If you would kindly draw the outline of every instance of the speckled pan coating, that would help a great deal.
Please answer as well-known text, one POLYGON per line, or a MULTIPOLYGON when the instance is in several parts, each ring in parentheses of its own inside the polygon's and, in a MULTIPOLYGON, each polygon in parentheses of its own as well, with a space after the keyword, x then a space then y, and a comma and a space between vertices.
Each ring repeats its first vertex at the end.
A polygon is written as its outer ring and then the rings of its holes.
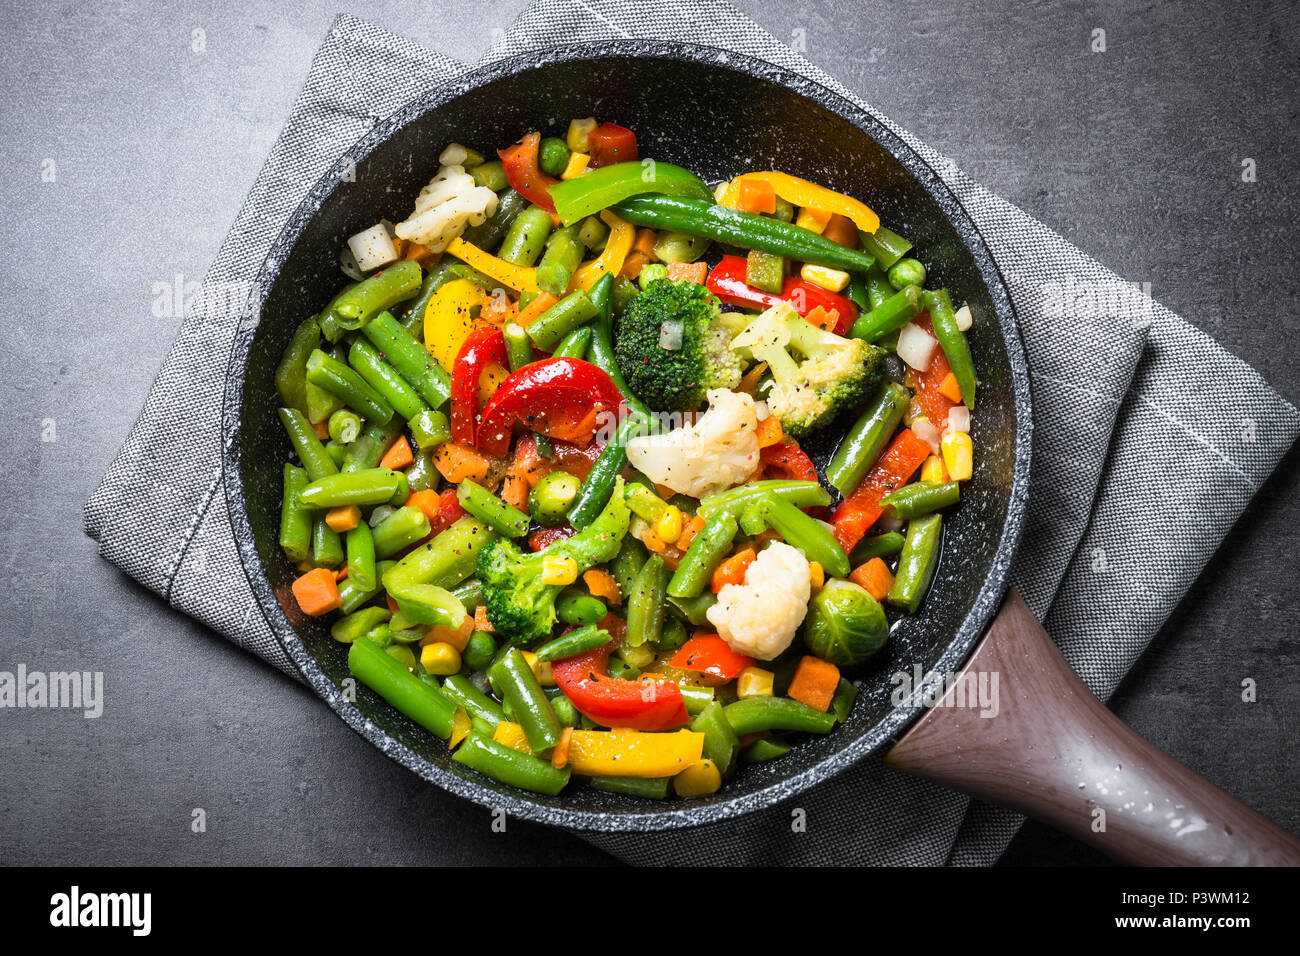
MULTIPOLYGON (((224 480, 235 537, 250 584, 272 629, 309 684, 357 733, 425 779, 479 804, 538 822, 589 830, 643 831, 696 825, 760 809, 792 796, 891 743, 920 713, 911 703, 893 704, 891 675, 919 664, 930 677, 959 669, 998 606, 1023 523, 1029 471, 1031 423, 1028 375, 1007 289, 975 226, 934 171, 881 123, 832 91, 763 61, 704 46, 620 40, 561 47, 479 68, 409 104, 360 141, 309 193, 270 252, 232 349, 224 407, 224 480), (711 181, 748 169, 777 168, 839 187, 868 201, 887 223, 914 241, 934 280, 976 313, 970 339, 982 386, 973 424, 978 466, 962 503, 948 520, 943 562, 920 615, 899 621, 883 658, 854 676, 862 690, 849 722, 826 737, 806 740, 781 760, 746 768, 715 796, 687 801, 642 801, 576 787, 559 798, 533 797, 499 785, 452 762, 446 747, 361 687, 353 704, 339 688, 346 675, 346 648, 331 640, 323 622, 303 618, 288 592, 294 573, 277 546, 281 467, 290 451, 274 414, 273 368, 295 325, 326 302, 344 280, 337 268, 337 253, 346 236, 382 217, 401 219, 437 166, 437 154, 451 140, 486 149, 511 142, 526 129, 559 128, 571 116, 594 115, 637 130, 643 155, 692 167, 711 181)), ((832 449, 810 448, 820 466, 832 449)))

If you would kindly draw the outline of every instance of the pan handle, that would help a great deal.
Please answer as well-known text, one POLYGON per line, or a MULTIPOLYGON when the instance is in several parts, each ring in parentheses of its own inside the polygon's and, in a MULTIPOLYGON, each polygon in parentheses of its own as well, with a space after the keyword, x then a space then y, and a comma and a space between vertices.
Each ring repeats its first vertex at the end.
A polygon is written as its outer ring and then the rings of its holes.
POLYGON ((891 766, 1028 815, 1092 845, 1122 862, 1140 865, 1300 865, 1300 840, 1150 744, 1117 718, 1082 683, 1014 589, 959 677, 884 758, 891 766), (984 707, 978 697, 983 682, 984 707))

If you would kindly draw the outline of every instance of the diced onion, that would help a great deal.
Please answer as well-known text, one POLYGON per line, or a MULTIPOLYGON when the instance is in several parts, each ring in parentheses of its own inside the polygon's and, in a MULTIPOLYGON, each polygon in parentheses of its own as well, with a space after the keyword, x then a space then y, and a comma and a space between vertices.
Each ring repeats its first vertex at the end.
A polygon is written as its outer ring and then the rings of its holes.
POLYGON ((881 533, 896 532, 902 529, 904 525, 904 520, 887 512, 876 522, 876 527, 881 533))
POLYGON ((914 322, 909 322, 901 328, 896 351, 900 358, 908 365, 918 371, 924 371, 928 369, 935 349, 938 344, 937 340, 914 322))
POLYGON ((659 346, 668 351, 676 351, 682 347, 683 339, 683 324, 679 321, 669 320, 662 322, 659 339, 659 346))
POLYGON ((970 410, 965 404, 953 406, 949 410, 944 434, 957 433, 969 434, 970 429, 971 415, 970 410))
POLYGON ((346 242, 362 272, 372 271, 397 260, 400 256, 387 227, 381 222, 350 237, 346 242))
POLYGON ((341 271, 351 279, 355 281, 361 281, 365 278, 365 274, 360 268, 354 255, 349 247, 345 245, 340 252, 339 258, 341 271))
POLYGON ((919 418, 911 424, 911 429, 916 436, 929 445, 933 454, 940 454, 940 434, 936 426, 926 418, 919 418))
POLYGON ((771 415, 770 411, 765 401, 755 401, 755 408, 757 420, 761 422, 771 415))
POLYGON ((451 143, 442 152, 438 158, 439 164, 445 166, 459 166, 463 165, 468 157, 468 151, 464 146, 458 143, 451 143))
POLYGON ((390 516, 395 513, 396 509, 389 505, 380 505, 373 510, 367 521, 371 528, 376 527, 390 516))
POLYGON ((958 329, 964 332, 970 329, 973 323, 973 316, 968 303, 955 312, 955 318, 958 329))

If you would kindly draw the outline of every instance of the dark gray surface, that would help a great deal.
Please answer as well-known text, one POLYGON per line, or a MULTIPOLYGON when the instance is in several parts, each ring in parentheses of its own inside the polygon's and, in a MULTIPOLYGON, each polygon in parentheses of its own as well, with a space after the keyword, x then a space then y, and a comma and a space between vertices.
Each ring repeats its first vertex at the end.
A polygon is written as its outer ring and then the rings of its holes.
MULTIPOLYGON (((10 586, 0 667, 103 670, 108 700, 98 721, 66 711, 0 711, 0 862, 160 862, 605 862, 609 858, 565 834, 511 822, 505 835, 490 832, 488 814, 423 784, 356 737, 306 692, 163 605, 95 556, 92 542, 80 536, 80 507, 131 425, 180 318, 155 312, 156 284, 199 280, 290 106, 309 61, 335 10, 345 8, 457 57, 472 59, 523 5, 511 2, 472 6, 309 4, 290 19, 256 9, 174 5, 164 15, 143 4, 73 8, 58 17, 11 2, 0 13, 0 70, 9 93, 0 140, 7 253, 3 299, 14 330, 0 351, 0 391, 11 441, 0 474, 12 504, 0 517, 0 545, 10 586), (207 833, 191 833, 191 812, 206 809, 207 833), (57 163, 57 181, 41 181, 44 160, 57 163), (192 30, 204 30, 206 51, 192 52, 192 30)), ((1239 12, 1214 5, 961 3, 739 4, 779 38, 803 29, 808 56, 981 179, 1174 308, 1258 368, 1292 402, 1300 400, 1295 262, 1297 18, 1282 4, 1239 12), (1088 53, 1091 30, 1106 29, 1108 53, 1088 53), (1256 159, 1258 183, 1240 182, 1242 158, 1256 159)), ((1159 745, 1293 830, 1300 829, 1300 801, 1281 769, 1300 761, 1297 575, 1300 499, 1292 451, 1114 701, 1119 714, 1159 745), (1259 681, 1259 703, 1240 703, 1240 681, 1259 681)), ((1096 862, 1097 856, 1032 825, 1013 844, 1008 863, 1096 862)))

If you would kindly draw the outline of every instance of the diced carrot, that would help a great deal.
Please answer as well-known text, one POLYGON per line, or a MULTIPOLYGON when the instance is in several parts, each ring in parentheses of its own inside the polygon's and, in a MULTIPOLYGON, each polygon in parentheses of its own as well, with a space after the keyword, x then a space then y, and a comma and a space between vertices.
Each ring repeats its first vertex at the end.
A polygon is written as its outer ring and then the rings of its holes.
POLYGON ((612 574, 605 570, 596 568, 586 571, 583 575, 583 580, 592 595, 605 600, 610 604, 617 606, 622 603, 622 593, 617 581, 612 574))
POLYGON ((676 543, 677 549, 685 552, 696 535, 702 530, 706 523, 706 519, 698 515, 695 515, 690 517, 676 543))
POLYGON ((955 404, 961 402, 962 398, 959 386, 956 379, 955 374, 950 371, 942 381, 939 386, 939 390, 942 395, 948 398, 955 404))
POLYGON ((444 479, 456 485, 467 478, 478 481, 486 477, 491 467, 491 460, 469 445, 453 442, 444 442, 434 451, 433 458, 435 466, 444 479))
POLYGON ((893 576, 884 560, 879 557, 875 557, 853 570, 849 576, 849 580, 864 588, 870 595, 878 601, 882 601, 888 593, 893 583, 893 576))
POLYGON ((837 666, 827 661, 811 656, 804 656, 800 661, 787 692, 789 697, 817 710, 825 712, 829 709, 840 680, 840 672, 837 666))
POLYGON ((540 292, 526 307, 518 311, 515 321, 521 326, 525 328, 558 301, 558 297, 546 292, 540 292))
POLYGON ((312 428, 317 438, 323 441, 328 440, 329 436, 328 431, 328 423, 326 419, 322 421, 311 423, 312 428))
POLYGON ((776 194, 773 185, 765 180, 757 179, 742 179, 738 185, 736 197, 736 208, 740 211, 759 214, 764 213, 773 213, 776 209, 776 194))
POLYGON ((552 750, 551 763, 556 769, 563 769, 567 764, 570 750, 573 727, 564 727, 560 739, 552 750))
POLYGON ((410 444, 406 437, 399 435, 381 458, 380 466, 394 470, 402 469, 413 463, 414 457, 410 444))
POLYGON ((828 310, 824 307, 819 305, 810 311, 804 318, 810 323, 823 331, 832 331, 837 327, 839 320, 839 311, 835 309, 828 310))
POLYGON ((693 263, 677 262, 669 264, 667 270, 669 279, 676 281, 681 280, 688 281, 703 285, 706 279, 708 270, 707 263, 702 261, 693 263))
POLYGON ((658 483, 655 483, 655 489, 660 498, 667 500, 673 498, 676 493, 673 489, 666 485, 658 483))
POLYGON ((433 252, 421 244, 410 240, 405 251, 404 258, 408 259, 412 259, 418 262, 423 266, 431 265, 440 258, 440 254, 433 252))
POLYGON ((666 551, 668 546, 666 542, 662 539, 652 530, 648 530, 642 535, 641 540, 648 550, 654 553, 662 555, 666 551))
POLYGON ((633 279, 638 278, 644 266, 652 261, 651 258, 644 253, 639 251, 633 251, 625 258, 619 274, 626 278, 633 279))
POLYGON ((715 570, 712 577, 711 588, 716 594, 727 584, 743 584, 745 573, 757 556, 753 548, 747 547, 723 561, 715 570))
POLYGON ((334 572, 336 581, 341 581, 347 578, 348 574, 348 569, 346 564, 343 564, 334 572))
POLYGON ((292 585, 292 592, 301 610, 308 616, 319 616, 340 608, 342 601, 334 572, 325 568, 317 568, 307 572, 295 580, 292 585))
POLYGON ((494 633, 494 628, 490 620, 487 615, 487 610, 486 606, 481 605, 476 607, 473 617, 473 630, 478 631, 484 631, 490 633, 494 633))
POLYGON ((857 249, 859 242, 859 232, 857 226, 848 218, 839 214, 833 214, 821 235, 847 248, 857 249))
POLYGON ((503 291, 486 297, 479 316, 480 321, 498 328, 516 320, 517 310, 516 303, 503 293, 503 291))
POLYGON ((641 253, 649 259, 655 258, 655 247, 657 240, 657 235, 654 229, 648 228, 641 228, 636 231, 633 246, 633 250, 641 253))
POLYGON ((359 507, 355 505, 333 507, 328 510, 325 519, 327 526, 332 530, 340 533, 352 530, 359 525, 361 518, 361 512, 359 507))
POLYGON ((770 413, 766 418, 759 421, 756 432, 757 441, 760 449, 777 444, 785 437, 779 417, 770 413))
POLYGON ((431 526, 437 519, 441 502, 439 493, 431 489, 422 489, 411 494, 406 502, 407 506, 418 508, 428 519, 431 526))
POLYGON ((526 479, 520 475, 512 474, 507 474, 503 480, 500 495, 503 501, 522 511, 527 511, 527 501, 530 490, 526 479))
POLYGON ((430 628, 419 644, 423 645, 442 642, 451 645, 459 652, 464 651, 475 628, 475 620, 474 616, 466 615, 460 627, 454 628, 443 626, 435 626, 430 628))
POLYGON ((399 606, 394 598, 390 594, 385 594, 385 599, 386 605, 389 611, 394 614, 398 613, 399 610, 399 606))

